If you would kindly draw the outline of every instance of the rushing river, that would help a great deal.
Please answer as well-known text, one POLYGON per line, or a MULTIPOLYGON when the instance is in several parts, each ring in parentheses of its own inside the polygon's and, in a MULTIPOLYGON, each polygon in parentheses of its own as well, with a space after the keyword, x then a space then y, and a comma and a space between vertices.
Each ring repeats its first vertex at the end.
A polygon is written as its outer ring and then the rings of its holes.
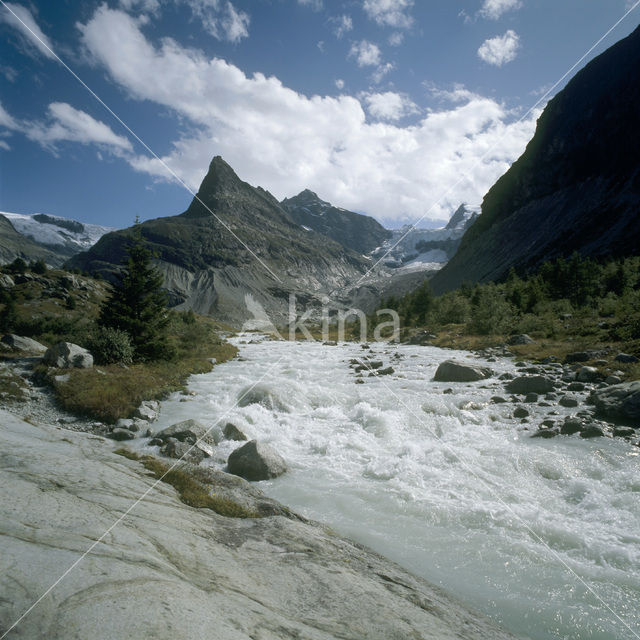
MULTIPOLYGON (((268 494, 306 516, 329 524, 334 530, 371 547, 491 617, 516 634, 529 639, 640 639, 640 481, 638 450, 623 441, 604 438, 585 440, 575 436, 543 440, 528 437, 550 410, 565 414, 575 410, 527 405, 533 416, 529 425, 512 418, 513 404, 488 404, 492 395, 507 395, 497 379, 467 384, 436 383, 431 380, 440 361, 451 358, 478 360, 467 354, 422 347, 373 344, 371 353, 356 345, 324 346, 318 343, 265 341, 255 344, 240 344, 240 357, 190 381, 191 398, 176 396, 163 403, 160 428, 191 417, 219 431, 231 421, 251 437, 270 443, 289 462, 289 473, 259 486, 268 494), (372 353, 396 369, 392 376, 366 378, 358 385, 348 360, 372 353)), ((224 465, 228 455, 239 443, 222 441, 211 464, 224 465)), ((513 362, 485 363, 499 373, 514 370, 513 362)))

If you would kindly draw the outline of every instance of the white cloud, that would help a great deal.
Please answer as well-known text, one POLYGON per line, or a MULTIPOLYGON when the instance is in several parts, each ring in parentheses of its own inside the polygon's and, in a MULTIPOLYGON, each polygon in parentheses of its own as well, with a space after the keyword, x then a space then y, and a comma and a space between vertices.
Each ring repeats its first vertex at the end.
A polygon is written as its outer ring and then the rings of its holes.
POLYGON ((362 40, 353 44, 350 50, 349 56, 356 59, 358 66, 362 67, 369 66, 378 66, 381 62, 381 51, 377 45, 366 40, 362 40))
POLYGON ((27 120, 19 120, 13 117, 0 105, 0 125, 10 130, 22 133, 42 146, 52 151, 56 152, 56 142, 69 141, 85 144, 96 144, 120 156, 124 152, 133 152, 133 147, 127 138, 114 133, 108 125, 95 119, 84 111, 76 109, 67 103, 55 102, 48 105, 47 121, 27 120))
POLYGON ((0 140, 0 149, 3 149, 7 151, 10 151, 11 149, 10 145, 5 141, 4 140, 0 140))
MULTIPOLYGON (((247 182, 267 188, 280 199, 309 187, 337 205, 369 213, 384 221, 417 219, 452 185, 467 176, 448 197, 429 212, 429 218, 443 220, 463 201, 475 203, 522 152, 534 131, 536 114, 522 123, 512 121, 515 116, 494 100, 477 96, 439 111, 429 112, 417 122, 403 127, 387 122, 368 122, 361 102, 352 96, 305 96, 284 86, 278 79, 258 73, 248 76, 234 65, 166 40, 156 47, 147 40, 132 17, 102 5, 82 30, 82 39, 96 61, 130 98, 153 103, 172 110, 190 124, 190 133, 179 136, 162 160, 195 190, 203 178, 212 157, 220 153, 247 182)), ((136 170, 145 172, 159 180, 171 179, 159 161, 144 155, 127 158, 136 170)))
POLYGON ((375 70, 372 75, 372 81, 376 84, 380 83, 385 76, 391 71, 395 68, 394 63, 384 63, 375 70))
POLYGON ((518 35, 514 30, 509 30, 502 36, 497 36, 485 41, 478 50, 478 55, 482 60, 491 65, 494 65, 499 67, 514 60, 520 47, 520 40, 518 35))
POLYGON ((343 79, 336 79, 335 81, 335 85, 339 90, 343 90, 345 86, 345 83, 343 79))
MULTIPOLYGON (((224 2, 220 0, 174 0, 187 4, 194 16, 208 33, 217 39, 238 42, 249 35, 250 16, 244 11, 237 10, 233 4, 229 1, 224 2)), ((142 2, 146 0, 133 0, 142 2)))
POLYGON ((160 4, 159 0, 119 0, 119 5, 124 9, 128 11, 144 11, 155 14, 160 10, 160 4))
POLYGON ((350 32, 353 28, 353 22, 351 16, 345 14, 343 15, 337 16, 330 19, 334 26, 334 32, 335 36, 339 39, 343 37, 346 33, 350 32))
POLYGON ((522 0, 484 0, 482 7, 480 10, 480 15, 486 18, 496 20, 500 18, 505 13, 511 10, 522 8, 522 0))
POLYGON ((442 89, 433 84, 425 83, 430 94, 435 98, 441 101, 455 103, 467 102, 473 100, 482 98, 479 95, 465 88, 464 84, 454 83, 451 89, 442 89))
POLYGON ((412 26, 413 18, 408 14, 414 4, 413 0, 364 0, 363 5, 363 9, 368 16, 381 26, 388 26, 396 28, 408 28, 412 26))
POLYGON ((318 11, 322 10, 323 6, 323 0, 298 0, 298 4, 310 7, 313 11, 318 11))
POLYGON ((43 55, 48 58, 54 59, 53 46, 50 40, 42 31, 36 22, 31 12, 26 8, 18 4, 7 2, 4 7, 0 10, 0 21, 7 23, 19 31, 23 37, 43 55))
POLYGON ((391 46, 399 46, 403 43, 404 39, 404 34, 401 32, 394 32, 389 36, 388 41, 391 46))
POLYGON ((419 111, 416 104, 406 95, 389 91, 381 93, 366 93, 363 97, 370 115, 377 119, 391 121, 396 121, 406 116, 418 113, 419 111))

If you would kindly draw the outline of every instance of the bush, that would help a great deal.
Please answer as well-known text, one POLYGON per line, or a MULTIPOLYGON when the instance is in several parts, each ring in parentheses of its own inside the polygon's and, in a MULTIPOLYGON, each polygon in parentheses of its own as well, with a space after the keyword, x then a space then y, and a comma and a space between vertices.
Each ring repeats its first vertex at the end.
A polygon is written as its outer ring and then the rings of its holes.
POLYGON ((27 269, 27 264, 23 259, 18 257, 11 263, 4 268, 9 272, 15 274, 24 274, 27 269))
POLYGON ((127 332, 109 327, 101 327, 92 334, 87 341, 87 347, 92 354, 96 363, 102 365, 117 363, 127 365, 132 363, 134 355, 134 349, 132 343, 131 338, 127 332))
POLYGON ((39 259, 35 261, 32 261, 29 266, 30 270, 34 273, 40 275, 44 275, 47 271, 47 266, 43 259, 39 259))
POLYGON ((515 327, 516 319, 513 307, 506 301, 496 285, 490 284, 477 287, 472 299, 471 319, 467 329, 475 334, 483 335, 509 333, 515 327))

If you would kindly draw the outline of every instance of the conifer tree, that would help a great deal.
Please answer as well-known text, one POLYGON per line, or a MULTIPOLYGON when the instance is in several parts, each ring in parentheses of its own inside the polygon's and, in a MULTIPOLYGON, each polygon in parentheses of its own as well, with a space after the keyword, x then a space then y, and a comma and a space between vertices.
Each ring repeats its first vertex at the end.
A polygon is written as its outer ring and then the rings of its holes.
POLYGON ((161 274, 152 263, 152 253, 146 245, 139 228, 137 228, 122 267, 111 293, 102 306, 99 319, 99 325, 121 330, 128 333, 135 351, 136 360, 153 360, 171 356, 164 330, 169 320, 166 296, 162 289, 163 279, 161 274))

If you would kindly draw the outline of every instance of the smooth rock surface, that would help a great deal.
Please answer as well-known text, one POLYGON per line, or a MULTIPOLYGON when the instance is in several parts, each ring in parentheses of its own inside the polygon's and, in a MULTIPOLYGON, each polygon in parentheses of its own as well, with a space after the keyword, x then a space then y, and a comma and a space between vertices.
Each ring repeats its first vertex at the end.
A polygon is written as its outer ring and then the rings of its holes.
POLYGON ((507 383, 506 388, 510 393, 521 394, 535 393, 542 394, 552 392, 555 388, 554 382, 551 379, 541 375, 526 375, 515 378, 507 383))
POLYGON ((448 360, 441 363, 437 369, 434 378, 435 381, 444 382, 469 382, 481 380, 491 377, 494 372, 489 368, 474 364, 465 363, 452 360, 448 360))
POLYGON ((156 433, 155 437, 165 441, 170 438, 174 438, 178 440, 192 444, 198 440, 202 440, 210 444, 216 444, 215 434, 213 429, 209 429, 196 420, 189 419, 184 421, 174 424, 156 433))
POLYGON ((635 381, 606 387, 593 391, 589 399, 594 404, 599 415, 613 420, 625 422, 631 426, 640 424, 640 381, 635 381))
POLYGON ((48 350, 46 346, 31 338, 20 336, 13 334, 7 334, 2 337, 1 341, 3 345, 14 350, 40 354, 44 353, 48 350))
MULTIPOLYGON (((221 517, 209 510, 192 508, 180 502, 174 489, 147 476, 139 463, 113 454, 114 444, 107 440, 48 426, 33 426, 0 409, 0 483, 0 532, 3 542, 3 565, 0 574, 0 627, 6 631, 69 568, 91 550, 9 634, 10 639, 85 640, 144 639, 165 640, 293 640, 405 640, 409 638, 448 640, 505 640, 513 637, 439 590, 365 548, 331 534, 321 526, 281 516, 245 520, 221 517)), ((236 478, 225 491, 242 491, 243 482, 236 478)))
POLYGON ((230 453, 228 460, 228 472, 253 481, 265 480, 277 477, 286 472, 287 466, 284 460, 277 451, 267 444, 252 440, 230 453))

